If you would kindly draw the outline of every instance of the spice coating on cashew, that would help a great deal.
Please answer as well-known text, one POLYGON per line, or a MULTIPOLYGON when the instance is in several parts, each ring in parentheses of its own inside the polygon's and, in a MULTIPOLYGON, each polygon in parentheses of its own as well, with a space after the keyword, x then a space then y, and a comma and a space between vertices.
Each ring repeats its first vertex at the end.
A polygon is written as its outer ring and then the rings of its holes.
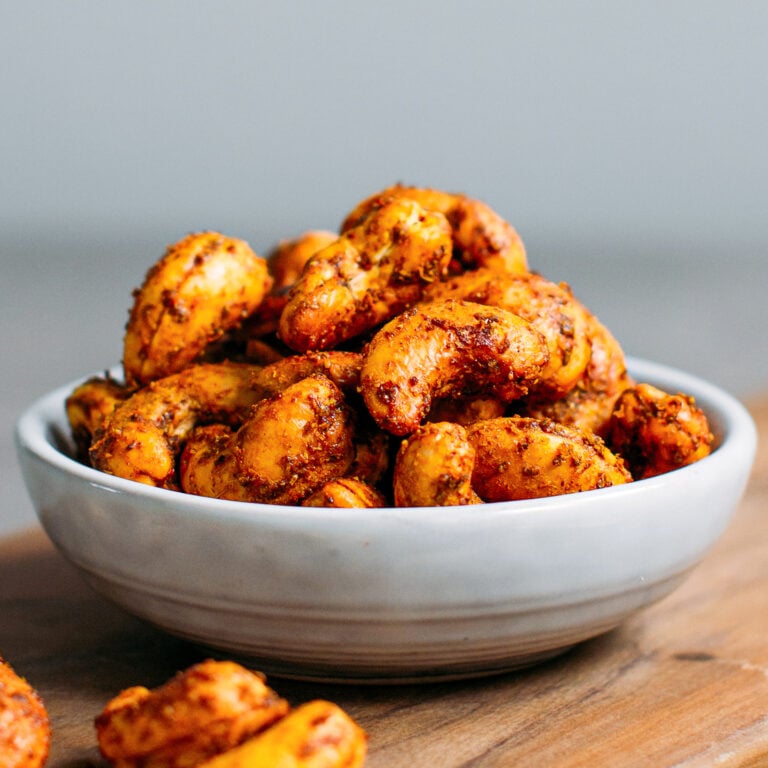
POLYGON ((281 241, 267 256, 267 267, 273 282, 269 293, 256 311, 245 323, 248 335, 254 342, 264 336, 276 332, 280 316, 287 302, 287 294, 300 277, 307 262, 314 254, 338 239, 338 234, 324 230, 310 230, 295 238, 281 241))
POLYGON ((247 502, 251 500, 248 489, 238 478, 237 464, 231 449, 234 431, 231 427, 223 424, 210 424, 196 427, 189 435, 180 454, 178 468, 180 489, 186 493, 208 497, 247 502))
MULTIPOLYGON (((231 428, 218 424, 199 427, 192 432, 181 454, 179 471, 181 488, 186 493, 246 502, 261 501, 267 503, 300 503, 305 506, 348 507, 386 507, 384 496, 375 488, 388 466, 388 456, 383 446, 373 444, 377 441, 360 443, 356 437, 353 446, 353 458, 348 467, 344 464, 326 473, 335 476, 306 498, 302 498, 306 488, 299 487, 290 497, 268 499, 254 493, 252 486, 241 478, 236 457, 232 450, 234 434, 231 428), (334 477, 343 470, 344 477, 334 477)), ((307 480, 307 470, 312 471, 309 480, 312 486, 317 485, 315 469, 305 467, 300 473, 307 480)))
POLYGON ((425 285, 445 273, 451 254, 450 228, 443 215, 427 212, 411 200, 400 200, 385 205, 375 211, 358 226, 346 232, 333 243, 315 254, 307 263, 299 279, 290 292, 279 322, 278 334, 282 341, 297 352, 330 349, 373 328, 394 316, 419 298, 425 285))
POLYGON ((528 268, 524 244, 514 228, 485 203, 462 194, 450 193, 439 190, 398 184, 387 188, 363 200, 346 216, 341 228, 343 232, 358 225, 363 219, 392 200, 409 199, 419 203, 425 210, 442 213, 451 225, 454 259, 465 268, 472 269, 483 266, 491 267, 497 271, 518 274, 527 272, 528 268))
POLYGON ((51 737, 51 728, 48 714, 44 704, 36 690, 9 665, 0 654, 0 765, 4 768, 42 768, 48 759, 51 737))
POLYGON ((134 768, 150 765, 154 768, 189 768, 236 746, 273 725, 288 713, 290 705, 265 684, 263 677, 233 662, 206 660, 189 668, 162 685, 151 690, 139 685, 126 689, 108 703, 95 721, 98 743, 102 755, 117 765, 134 768))
POLYGON ((342 508, 380 508, 386 506, 385 498, 372 486, 356 477, 346 477, 332 480, 326 483, 317 491, 302 502, 302 506, 311 507, 342 508))
MULTIPOLYGON (((362 353, 332 350, 323 352, 310 352, 285 358, 258 370, 254 375, 252 383, 260 398, 266 398, 281 392, 289 386, 315 373, 324 374, 339 387, 348 403, 357 405, 362 359, 362 353)), ((389 435, 380 431, 367 414, 360 403, 354 410, 355 418, 355 455, 348 474, 368 483, 377 484, 387 469, 389 460, 388 455, 389 435)))
POLYGON ((223 753, 198 766, 203 768, 363 768, 367 751, 367 735, 338 705, 319 699, 302 704, 265 731, 233 749, 223 753))
POLYGON ((435 422, 424 425, 402 442, 396 458, 393 483, 395 507, 443 506, 476 504, 482 501, 472 488, 471 483, 475 460, 475 451, 468 439, 466 430, 460 425, 449 422, 435 422))
POLYGON ((313 255, 338 239, 339 234, 326 230, 309 230, 294 238, 283 240, 267 256, 267 265, 274 282, 270 293, 276 295, 283 294, 293 286, 300 276, 307 262, 313 255))
POLYGON ((261 368, 254 373, 252 385, 261 398, 269 397, 282 391, 289 386, 315 373, 322 373, 328 377, 344 392, 354 392, 359 386, 360 371, 362 366, 362 357, 361 353, 333 350, 322 352, 308 352, 301 355, 289 356, 261 368))
POLYGON ((93 438, 117 405, 125 401, 132 393, 109 375, 91 377, 77 386, 66 399, 65 406, 68 421, 75 444, 78 457, 85 462, 93 438))
POLYGON ((255 368, 246 364, 223 363, 198 365, 151 383, 117 406, 98 431, 88 453, 94 467, 110 474, 148 484, 177 490, 176 464, 177 452, 196 424, 215 421, 230 424, 239 424, 258 397, 251 384, 255 368))
POLYGON ((599 437, 555 422, 521 417, 505 417, 474 423, 467 428, 467 436, 476 453, 472 482, 474 489, 485 502, 529 499, 585 491, 631 482, 632 478, 621 458, 612 453, 599 437))
POLYGON ((187 443, 181 459, 182 488, 188 492, 219 498, 286 505, 298 503, 330 480, 345 475, 354 457, 354 434, 349 410, 338 387, 323 374, 313 374, 291 385, 276 395, 258 402, 237 431, 229 434, 223 429, 198 429, 187 443))
POLYGON ((572 485, 548 468, 537 481, 533 464, 525 464, 531 487, 520 481, 521 494, 550 495, 613 482, 600 439, 623 456, 636 477, 650 476, 702 458, 713 448, 706 416, 684 397, 636 388, 617 338, 562 284, 529 271, 525 248, 514 228, 486 204, 467 195, 396 183, 360 201, 346 216, 338 233, 309 229, 296 238, 283 240, 262 260, 245 243, 211 231, 193 234, 170 247, 137 289, 124 341, 125 386, 94 377, 72 392, 65 405, 78 455, 101 471, 164 488, 240 501, 280 504, 366 505, 376 493, 391 504, 476 503, 462 479, 467 449, 459 449, 460 429, 507 418, 529 419, 523 431, 537 448, 526 455, 573 465, 572 485), (602 475, 582 481, 582 463, 594 460, 602 475), (440 450, 448 470, 438 476, 440 450))
POLYGON ((265 260, 254 253, 245 241, 228 237, 216 232, 204 232, 190 235, 168 248, 165 254, 148 272, 142 286, 136 291, 124 338, 123 363, 127 385, 132 388, 180 371, 197 358, 209 344, 237 326, 260 305, 271 285, 265 260))
POLYGON ((439 400, 433 403, 425 420, 431 422, 437 422, 446 421, 465 426, 475 421, 503 416, 507 408, 507 404, 492 397, 475 396, 471 397, 452 397, 439 400))
POLYGON ((445 397, 490 394, 503 402, 510 402, 525 395, 539 380, 550 358, 545 339, 531 324, 504 309, 455 300, 447 300, 419 305, 404 312, 379 330, 365 349, 361 374, 361 391, 368 410, 381 428, 399 436, 414 432, 427 415, 433 402, 445 397))
POLYGON ((555 399, 535 390, 525 401, 518 404, 518 414, 536 418, 548 418, 563 424, 604 437, 612 410, 619 395, 633 383, 627 370, 624 352, 617 340, 604 324, 590 312, 587 333, 590 346, 590 358, 587 367, 572 389, 563 397, 555 399))
POLYGON ((422 301, 458 299, 506 309, 522 317, 543 334, 547 342, 550 356, 536 391, 549 398, 562 397, 574 387, 589 363, 591 350, 588 334, 589 314, 584 306, 574 298, 568 286, 562 283, 556 284, 537 274, 513 275, 498 272, 488 268, 482 268, 427 286, 422 301))
POLYGON ((623 456, 633 475, 637 479, 652 477, 695 462, 709 455, 714 438, 706 416, 691 397, 681 394, 669 394, 658 388, 646 383, 641 383, 624 391, 618 399, 610 418, 606 440, 613 450, 623 456))

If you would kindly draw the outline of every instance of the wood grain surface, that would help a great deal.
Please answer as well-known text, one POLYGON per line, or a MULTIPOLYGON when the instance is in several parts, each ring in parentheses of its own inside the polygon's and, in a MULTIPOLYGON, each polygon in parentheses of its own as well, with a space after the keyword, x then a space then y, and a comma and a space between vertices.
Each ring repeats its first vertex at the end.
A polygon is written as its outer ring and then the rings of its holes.
MULTIPOLYGON (((411 686, 355 686, 314 684, 270 678, 270 685, 295 704, 320 696, 335 701, 356 718, 369 734, 368 768, 457 768, 461 766, 673 767, 768 766, 768 450, 768 403, 768 399, 752 405, 761 439, 756 466, 745 497, 725 535, 679 590, 612 632, 581 645, 557 659, 521 672, 471 681, 411 686)), ((50 768, 102 768, 92 721, 106 702, 121 689, 133 684, 158 685, 178 670, 206 657, 205 651, 154 630, 95 595, 57 553, 40 530, 36 529, 0 541, 0 651, 42 694, 54 725, 50 768)))

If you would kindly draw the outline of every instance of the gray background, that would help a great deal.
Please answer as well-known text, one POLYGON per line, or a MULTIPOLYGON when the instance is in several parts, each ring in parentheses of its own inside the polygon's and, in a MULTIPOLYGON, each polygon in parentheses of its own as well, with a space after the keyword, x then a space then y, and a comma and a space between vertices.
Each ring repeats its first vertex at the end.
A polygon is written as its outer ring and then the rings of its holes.
POLYGON ((724 2, 326 2, 0 2, 0 275, 0 478, 0 534, 30 524, 35 519, 18 472, 11 436, 16 416, 31 400, 48 389, 118 361, 131 291, 167 245, 190 231, 212 228, 246 239, 262 254, 278 239, 312 227, 334 228, 359 199, 395 181, 467 192, 488 202, 517 227, 527 244, 531 266, 554 280, 566 280, 619 337, 627 352, 689 369, 746 398, 768 386, 765 291, 768 280, 768 99, 768 3, 724 2))

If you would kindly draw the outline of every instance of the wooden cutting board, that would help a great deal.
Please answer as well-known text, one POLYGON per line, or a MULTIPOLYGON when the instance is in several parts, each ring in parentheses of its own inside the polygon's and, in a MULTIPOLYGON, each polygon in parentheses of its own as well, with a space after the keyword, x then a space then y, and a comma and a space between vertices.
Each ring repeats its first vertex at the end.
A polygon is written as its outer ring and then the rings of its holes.
MULTIPOLYGON (((270 678, 269 684, 294 704, 322 696, 343 706, 369 732, 368 768, 457 768, 461 766, 629 767, 768 766, 768 448, 768 402, 752 406, 762 441, 749 489, 724 537, 679 590, 612 632, 581 645, 560 658, 525 671, 473 681, 423 685, 374 687, 314 684, 270 678)), ((107 700, 129 685, 157 686, 179 670, 205 657, 204 651, 152 629, 94 594, 52 547, 42 532, 37 529, 0 541, 0 651, 42 694, 54 724, 50 768, 102 768, 92 722, 107 700)))

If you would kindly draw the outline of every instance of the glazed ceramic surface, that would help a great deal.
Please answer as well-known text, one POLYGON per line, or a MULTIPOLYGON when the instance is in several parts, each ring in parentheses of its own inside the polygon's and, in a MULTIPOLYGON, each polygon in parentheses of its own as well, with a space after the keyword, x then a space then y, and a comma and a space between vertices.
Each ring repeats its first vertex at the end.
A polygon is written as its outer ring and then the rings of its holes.
POLYGON ((362 510, 285 507, 216 500, 150 487, 101 473, 74 461, 63 404, 74 382, 36 401, 17 422, 17 448, 27 486, 41 522, 53 542, 95 589, 132 613, 165 630, 222 653, 246 657, 269 673, 316 679, 384 681, 431 680, 488 674, 535 663, 616 626, 629 616, 673 591, 721 535, 745 488, 756 448, 756 430, 748 413, 736 399, 705 381, 649 361, 629 360, 632 375, 669 391, 690 393, 709 416, 718 447, 707 459, 665 475, 621 486, 551 498, 461 507, 362 510))

